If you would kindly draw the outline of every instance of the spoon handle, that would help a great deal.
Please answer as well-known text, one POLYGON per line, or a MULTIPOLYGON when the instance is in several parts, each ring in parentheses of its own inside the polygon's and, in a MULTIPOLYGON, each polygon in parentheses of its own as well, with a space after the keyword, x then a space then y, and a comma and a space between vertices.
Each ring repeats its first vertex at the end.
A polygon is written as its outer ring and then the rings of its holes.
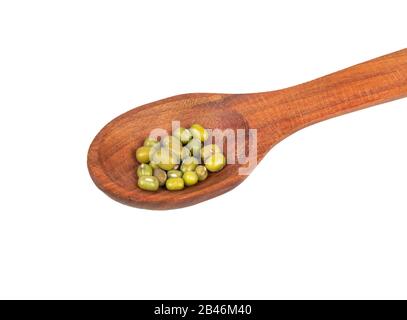
POLYGON ((261 103, 264 113, 260 120, 259 127, 278 126, 281 138, 309 125, 340 115, 407 96, 407 48, 403 50, 386 55, 351 67, 317 79, 306 83, 278 91, 254 94, 253 98, 261 103))

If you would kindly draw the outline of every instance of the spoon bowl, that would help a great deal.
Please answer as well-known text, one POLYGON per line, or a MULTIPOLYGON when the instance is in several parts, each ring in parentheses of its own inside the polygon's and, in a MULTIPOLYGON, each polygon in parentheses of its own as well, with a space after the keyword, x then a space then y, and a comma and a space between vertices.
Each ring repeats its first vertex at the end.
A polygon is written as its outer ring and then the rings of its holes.
POLYGON ((230 129, 248 129, 248 125, 243 116, 231 108, 228 99, 233 95, 215 94, 183 94, 139 107, 120 116, 104 127, 94 140, 90 148, 88 156, 88 168, 94 183, 112 198, 125 204, 151 209, 168 209, 190 205, 206 200, 208 191, 214 197, 227 191, 239 184, 246 176, 238 174, 239 164, 227 165, 222 171, 210 174, 210 178, 190 188, 175 192, 170 192, 162 188, 155 192, 144 191, 136 187, 137 181, 135 170, 137 163, 134 156, 136 148, 142 145, 144 140, 154 128, 161 128, 171 133, 172 120, 180 121, 181 125, 189 126, 194 123, 201 123, 205 128, 230 129))
MULTIPOLYGON (((194 186, 176 192, 160 189, 156 192, 143 191, 137 187, 135 151, 141 145, 152 129, 159 128, 171 132, 172 121, 179 121, 182 126, 187 127, 194 123, 199 123, 208 129, 234 130, 243 129, 248 139, 250 129, 255 129, 257 136, 257 152, 254 159, 259 162, 270 149, 281 140, 300 129, 326 119, 395 99, 407 96, 407 48, 400 51, 354 66, 332 74, 300 85, 276 91, 248 94, 219 94, 201 93, 180 95, 147 104, 124 113, 106 125, 97 135, 93 141, 88 152, 88 167, 90 175, 97 186, 110 197, 122 203, 136 207, 150 209, 172 209, 192 205, 225 193, 240 184, 248 176, 240 174, 240 168, 247 167, 246 163, 227 164, 222 171, 210 174, 208 179, 194 186)), ((243 148, 231 148, 235 159, 243 154, 247 156, 248 144, 247 138, 243 148)))

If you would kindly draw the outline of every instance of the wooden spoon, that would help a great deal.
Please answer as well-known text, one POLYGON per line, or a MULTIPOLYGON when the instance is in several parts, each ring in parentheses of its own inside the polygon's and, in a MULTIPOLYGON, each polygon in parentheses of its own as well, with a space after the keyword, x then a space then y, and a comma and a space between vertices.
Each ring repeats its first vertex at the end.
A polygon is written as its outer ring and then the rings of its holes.
POLYGON ((171 209, 192 205, 217 196, 234 188, 245 179, 247 175, 239 175, 239 168, 246 165, 237 163, 228 165, 221 171, 210 175, 205 181, 181 191, 171 192, 164 189, 154 192, 143 191, 136 186, 135 168, 137 164, 134 155, 136 148, 142 145, 144 139, 155 128, 162 128, 170 132, 172 120, 179 120, 182 126, 187 127, 194 123, 201 123, 205 128, 257 129, 257 161, 259 162, 272 147, 285 138, 298 130, 318 122, 364 108, 407 96, 407 48, 403 50, 383 56, 303 84, 276 91, 250 94, 220 94, 200 93, 179 95, 148 104, 134 109, 123 114, 106 125, 95 138, 90 147, 88 155, 88 169, 95 184, 110 197, 125 204, 140 208, 157 209, 171 209))

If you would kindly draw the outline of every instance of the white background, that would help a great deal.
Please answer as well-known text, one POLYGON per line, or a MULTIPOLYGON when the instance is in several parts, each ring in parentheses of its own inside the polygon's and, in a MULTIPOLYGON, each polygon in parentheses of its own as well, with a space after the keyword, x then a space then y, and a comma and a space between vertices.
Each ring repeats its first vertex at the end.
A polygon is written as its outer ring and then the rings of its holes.
POLYGON ((303 82, 369 59, 407 47, 406 1, 161 1, 0 1, 0 129, 1 149, 0 166, 0 298, 122 298, 127 299, 170 298, 278 298, 407 298, 407 165, 407 100, 400 100, 327 121, 302 130, 275 147, 247 180, 232 192, 192 207, 173 211, 155 212, 127 207, 113 201, 96 188, 89 177, 86 165, 87 150, 95 134, 111 119, 133 107, 176 94, 191 92, 218 92, 237 93, 273 90, 303 82))

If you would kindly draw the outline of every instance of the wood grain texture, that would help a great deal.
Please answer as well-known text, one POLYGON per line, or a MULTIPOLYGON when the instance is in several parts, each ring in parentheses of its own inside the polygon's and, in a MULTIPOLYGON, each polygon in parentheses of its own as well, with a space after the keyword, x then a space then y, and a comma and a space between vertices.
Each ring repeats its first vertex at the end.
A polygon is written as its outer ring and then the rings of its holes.
MULTIPOLYGON (((153 128, 162 128, 170 132, 172 120, 179 120, 182 126, 188 126, 194 123, 199 123, 208 128, 257 129, 257 161, 259 162, 271 148, 286 137, 302 128, 327 119, 364 108, 407 96, 407 48, 343 70, 303 84, 276 91, 248 94, 220 94, 200 93, 180 95, 155 102, 136 108, 118 117, 105 126, 95 138, 90 147, 88 155, 88 169, 93 180, 100 189, 112 198, 122 203, 136 207, 151 209, 171 209, 192 205, 217 196, 234 188, 244 180, 247 176, 237 174, 241 164, 227 165, 221 172, 210 175, 207 180, 192 187, 176 192, 170 192, 163 189, 153 193, 136 188, 136 177, 133 171, 137 164, 134 155, 136 148, 142 145, 143 140, 153 128)), ((244 151, 238 149, 236 153, 244 151)))

